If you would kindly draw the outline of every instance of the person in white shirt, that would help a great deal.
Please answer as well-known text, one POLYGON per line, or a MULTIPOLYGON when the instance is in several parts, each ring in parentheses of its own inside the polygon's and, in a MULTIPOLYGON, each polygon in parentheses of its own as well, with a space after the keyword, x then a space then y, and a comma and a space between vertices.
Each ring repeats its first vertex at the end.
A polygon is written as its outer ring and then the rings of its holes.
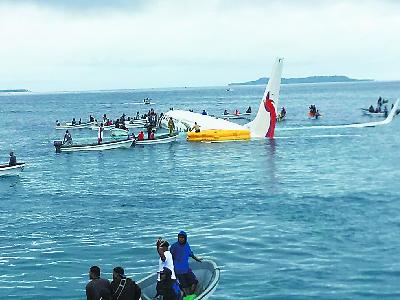
POLYGON ((159 261, 158 276, 157 280, 160 281, 160 277, 159 272, 163 271, 163 268, 166 267, 171 270, 172 274, 171 275, 171 279, 175 280, 176 278, 174 270, 174 267, 172 255, 168 249, 169 245, 168 241, 167 241, 160 238, 157 241, 157 251, 160 257, 159 261))
POLYGON ((157 292, 156 297, 160 296, 164 299, 182 300, 183 296, 182 292, 176 279, 172 255, 168 249, 169 243, 161 238, 159 238, 156 244, 158 253, 160 257, 159 262, 156 291, 157 292))

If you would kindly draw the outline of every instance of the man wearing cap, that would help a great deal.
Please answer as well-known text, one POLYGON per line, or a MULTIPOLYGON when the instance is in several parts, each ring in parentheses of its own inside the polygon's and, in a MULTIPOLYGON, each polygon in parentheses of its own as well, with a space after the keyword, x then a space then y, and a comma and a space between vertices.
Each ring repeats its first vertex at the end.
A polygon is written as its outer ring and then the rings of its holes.
POLYGON ((126 277, 124 273, 124 269, 121 267, 115 267, 113 270, 113 280, 111 283, 112 296, 112 300, 136 300, 140 299, 141 294, 141 290, 139 286, 131 279, 126 277))
POLYGON ((100 278, 100 268, 97 266, 92 266, 90 269, 89 273, 89 277, 91 281, 86 285, 86 292, 87 300, 101 300, 99 299, 106 300, 111 299, 111 289, 110 282, 106 279, 100 278))
POLYGON ((160 280, 157 285, 157 293, 155 297, 156 298, 161 295, 163 300, 182 300, 182 294, 178 283, 176 280, 172 280, 171 277, 172 273, 170 269, 164 266, 163 271, 159 272, 160 278, 160 280))
POLYGON ((190 295, 194 293, 196 289, 198 282, 197 278, 192 271, 189 266, 189 257, 190 257, 199 262, 202 260, 194 255, 188 242, 187 241, 187 234, 183 231, 178 232, 178 241, 174 243, 171 247, 171 253, 173 258, 174 266, 175 273, 179 281, 185 295, 190 295))

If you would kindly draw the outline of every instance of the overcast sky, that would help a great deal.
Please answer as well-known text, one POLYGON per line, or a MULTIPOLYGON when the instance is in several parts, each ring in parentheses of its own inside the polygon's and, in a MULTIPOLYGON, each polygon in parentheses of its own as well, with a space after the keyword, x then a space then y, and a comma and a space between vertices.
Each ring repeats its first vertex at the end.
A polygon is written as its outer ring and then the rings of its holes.
POLYGON ((286 0, 157 0, 0 0, 0 89, 13 88, 26 88, 37 91, 80 90, 132 88, 224 85, 233 82, 246 81, 269 76, 271 67, 276 57, 285 57, 283 77, 301 77, 315 75, 347 75, 354 78, 370 78, 378 80, 400 80, 400 1, 380 0, 372 1, 286 0))

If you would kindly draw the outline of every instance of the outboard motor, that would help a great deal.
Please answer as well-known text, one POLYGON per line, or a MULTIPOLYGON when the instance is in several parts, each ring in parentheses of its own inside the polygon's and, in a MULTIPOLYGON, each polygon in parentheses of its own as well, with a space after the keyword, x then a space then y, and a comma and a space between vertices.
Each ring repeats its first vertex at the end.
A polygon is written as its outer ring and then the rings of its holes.
POLYGON ((61 151, 61 147, 63 144, 63 142, 61 141, 54 141, 54 145, 56 149, 56 153, 60 153, 61 151))

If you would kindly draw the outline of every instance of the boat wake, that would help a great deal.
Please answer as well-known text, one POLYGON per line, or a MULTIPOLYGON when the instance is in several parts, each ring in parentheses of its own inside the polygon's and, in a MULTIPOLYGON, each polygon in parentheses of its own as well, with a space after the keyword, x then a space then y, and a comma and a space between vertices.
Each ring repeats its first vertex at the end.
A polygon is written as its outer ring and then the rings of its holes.
POLYGON ((126 102, 122 104, 125 105, 153 105, 157 104, 153 102, 148 103, 140 102, 132 102, 134 103, 130 102, 126 102))
POLYGON ((396 113, 399 103, 399 98, 394 105, 392 109, 386 119, 379 121, 363 123, 359 123, 342 125, 331 125, 309 126, 296 127, 288 128, 276 128, 276 130, 281 131, 307 130, 312 129, 331 129, 352 128, 358 128, 373 127, 386 125, 392 122, 393 119, 396 113))
POLYGON ((275 136, 274 138, 277 139, 288 139, 299 138, 303 139, 310 138, 332 138, 351 137, 362 137, 362 135, 358 134, 333 134, 331 135, 327 134, 323 134, 321 135, 295 136, 291 136, 279 137, 275 136))

